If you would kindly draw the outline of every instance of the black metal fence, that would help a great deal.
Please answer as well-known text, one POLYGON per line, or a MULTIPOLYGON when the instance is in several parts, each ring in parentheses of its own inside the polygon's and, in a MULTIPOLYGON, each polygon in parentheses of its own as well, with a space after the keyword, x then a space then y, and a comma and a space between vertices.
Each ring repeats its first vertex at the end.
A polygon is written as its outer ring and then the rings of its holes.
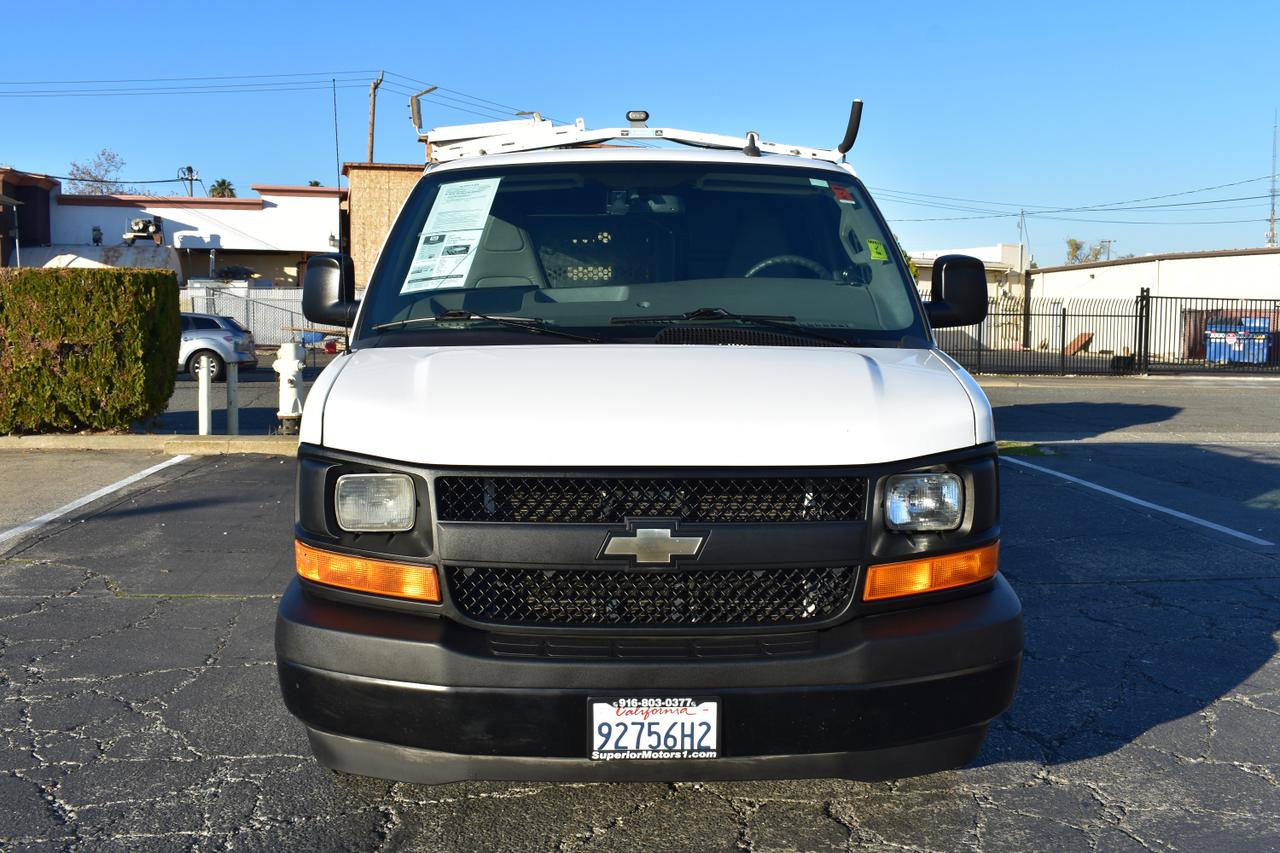
POLYGON ((1005 297, 990 300, 988 317, 980 325, 936 331, 940 347, 972 372, 1024 374, 1112 374, 1206 372, 1229 374, 1280 372, 1280 300, 1165 297, 1152 296, 1145 288, 1133 299, 1021 299, 1005 297))

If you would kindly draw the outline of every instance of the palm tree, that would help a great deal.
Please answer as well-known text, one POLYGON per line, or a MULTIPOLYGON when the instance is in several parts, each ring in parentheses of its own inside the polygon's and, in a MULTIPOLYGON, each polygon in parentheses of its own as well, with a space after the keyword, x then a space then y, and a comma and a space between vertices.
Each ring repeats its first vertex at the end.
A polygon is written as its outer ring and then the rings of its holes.
POLYGON ((210 196, 216 198, 235 198, 236 194, 234 186, 226 179, 218 179, 212 183, 209 193, 210 196))

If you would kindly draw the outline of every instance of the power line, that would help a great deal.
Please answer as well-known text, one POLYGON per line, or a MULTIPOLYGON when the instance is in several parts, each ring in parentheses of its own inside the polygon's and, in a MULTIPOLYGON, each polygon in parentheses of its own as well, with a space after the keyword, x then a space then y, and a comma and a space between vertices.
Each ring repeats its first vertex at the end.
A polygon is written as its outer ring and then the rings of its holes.
POLYGON ((62 181, 73 181, 83 183, 114 184, 126 184, 130 185, 145 184, 153 184, 177 182, 181 182, 185 179, 177 178, 149 180, 105 179, 100 179, 52 175, 44 175, 46 177, 62 181))
MULTIPOLYGON (((1048 214, 1067 212, 1116 212, 1136 210, 1165 211, 1172 213, 1187 212, 1180 209, 1198 207, 1202 210, 1226 210, 1251 208, 1255 205, 1229 205, 1221 207, 1203 207, 1201 206, 1243 201, 1254 201, 1268 198, 1267 194, 1250 196, 1211 199, 1189 202, 1180 202, 1151 205, 1129 205, 1095 206, 1027 211, 1027 215, 1044 217, 1048 214)), ((1006 218, 1019 215, 1013 212, 994 212, 978 209, 897 199, 890 196, 888 201, 906 204, 952 210, 973 210, 983 215, 968 217, 945 217, 939 219, 955 219, 960 220, 990 218, 1006 218)))
MULTIPOLYGON (((86 80, 0 81, 0 85, 32 87, 36 88, 0 90, 0 98, 141 97, 160 95, 237 94, 259 94, 324 90, 332 88, 363 88, 366 84, 364 78, 352 75, 370 74, 374 71, 342 71, 338 72, 306 72, 281 74, 223 75, 86 80), (109 84, 143 83, 152 85, 128 88, 108 88, 109 84), (62 89, 38 88, 49 86, 86 86, 90 88, 62 89), (180 83, 185 85, 157 86, 156 83, 180 83)), ((431 101, 439 107, 492 120, 506 120, 512 115, 525 112, 513 106, 447 87, 438 87, 431 101), (494 107, 504 111, 496 114, 494 107)), ((403 96, 417 93, 402 83, 388 80, 386 85, 403 96)), ((388 70, 387 74, 415 83, 427 84, 407 75, 388 70)), ((551 121, 561 121, 548 115, 551 121)))
MULTIPOLYGON (((898 189, 870 187, 876 193, 889 192, 901 195, 940 199, 951 201, 964 201, 981 204, 1018 207, 1055 208, 1059 210, 1080 209, 1084 208, 1058 205, 1000 202, 996 201, 936 195, 898 189)), ((1269 174, 1263 176, 1226 183, 1158 195, 1105 203, 1087 207, 1105 207, 1157 200, 1243 185, 1269 179, 1269 174)))
MULTIPOLYGON (((329 81, 311 81, 305 84, 273 86, 268 85, 251 88, 184 88, 141 90, 98 90, 92 89, 34 92, 0 92, 0 98, 44 98, 67 97, 138 97, 162 95, 231 94, 250 94, 326 90, 330 87, 329 81)), ((361 82, 343 82, 338 88, 363 88, 367 83, 361 82)))
POLYGON ((1113 206, 1094 208, 1078 208, 1082 209, 1096 209, 1105 211, 1118 210, 1136 210, 1182 208, 1201 205, 1264 199, 1268 197, 1267 195, 1250 196, 1201 200, 1199 201, 1170 203, 1153 205, 1139 205, 1113 206))
POLYGON ((165 77, 116 79, 84 80, 30 81, 0 81, 0 85, 79 85, 150 82, 172 82, 249 79, 266 79, 300 77, 315 77, 330 78, 374 73, 370 70, 357 70, 355 71, 337 71, 303 72, 276 74, 229 75, 211 76, 165 77))
MULTIPOLYGON (((72 80, 0 81, 0 86, 29 87, 24 89, 0 90, 0 98, 81 97, 141 97, 155 95, 176 95, 230 93, 258 93, 308 91, 331 88, 333 79, 338 81, 338 88, 357 88, 366 85, 363 75, 377 73, 372 70, 354 70, 268 74, 216 75, 195 76, 72 80), (106 88, 113 84, 135 84, 152 84, 143 87, 121 88, 106 88), (38 88, 50 86, 78 86, 91 88, 61 89, 38 88), (161 83, 178 83, 187 85, 166 86, 154 85, 161 83)), ((511 114, 522 112, 519 108, 447 87, 439 87, 433 101, 442 107, 491 119, 505 119, 511 114), (505 111, 495 115, 494 107, 505 111)), ((410 76, 388 71, 390 75, 415 83, 426 84, 410 76)), ((409 95, 415 93, 403 84, 399 84, 398 93, 409 95)))
MULTIPOLYGON (((485 118, 499 120, 508 119, 508 115, 497 114, 478 110, 467 107, 456 105, 466 102, 456 101, 449 103, 433 97, 433 101, 443 107, 480 116, 485 118)), ((392 81, 387 81, 383 84, 396 93, 408 96, 416 95, 416 91, 392 81)))
POLYGON ((882 187, 867 187, 878 195, 889 193, 926 199, 940 199, 946 201, 968 202, 972 203, 1022 208, 1029 207, 1051 207, 1051 205, 1035 205, 956 197, 928 194, 882 187))
POLYGON ((1208 225, 1254 223, 1265 221, 1265 217, 1259 217, 1247 219, 1186 221, 1156 220, 1147 221, 1139 220, 1126 220, 1100 219, 1046 216, 1040 216, 1041 219, 1056 221, 1103 224, 1152 225, 1208 225))
POLYGON ((899 198, 885 191, 876 191, 876 198, 887 203, 894 203, 927 208, 977 213, 983 215, 974 217, 956 217, 959 218, 999 218, 1007 216, 1018 216, 1017 211, 1008 212, 958 205, 899 198))
MULTIPOLYGON (((518 113, 530 112, 529 110, 479 97, 465 92, 425 81, 394 72, 388 73, 424 87, 436 85, 438 92, 443 92, 493 107, 497 107, 508 111, 513 114, 518 113)), ((541 112, 546 119, 563 124, 571 123, 541 112)))
MULTIPOLYGON (((521 108, 472 95, 461 91, 437 85, 438 91, 447 92, 474 101, 513 112, 522 112, 521 108)), ((421 86, 429 86, 434 84, 395 72, 387 72, 390 74, 421 86)))
MULTIPOLYGON (((1028 218, 1035 216, 1043 220, 1086 223, 1144 225, 1206 225, 1266 222, 1266 218, 1262 216, 1248 219, 1224 220, 1149 220, 1125 220, 1084 218, 1043 215, 1027 210, 1025 214, 1028 218)), ((890 222, 928 222, 991 219, 995 217, 976 216, 966 217, 908 218, 909 219, 887 218, 890 222)), ((1013 212, 1001 218, 1019 218, 1019 213, 1013 212)))
POLYGON ((37 95, 51 95, 89 93, 111 94, 124 92, 209 91, 251 91, 264 88, 285 88, 320 84, 327 85, 333 78, 345 83, 354 82, 361 82, 366 78, 359 76, 342 75, 324 79, 305 79, 282 81, 264 81, 252 82, 184 84, 169 86, 135 86, 123 88, 106 88, 101 86, 71 89, 16 89, 0 91, 0 94, 37 95))

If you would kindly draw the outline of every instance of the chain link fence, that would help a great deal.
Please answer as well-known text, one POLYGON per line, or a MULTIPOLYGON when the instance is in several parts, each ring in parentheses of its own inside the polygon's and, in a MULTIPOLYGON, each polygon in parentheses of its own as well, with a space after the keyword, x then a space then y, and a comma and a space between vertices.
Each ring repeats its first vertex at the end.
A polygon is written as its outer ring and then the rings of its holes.
POLYGON ((190 287, 184 295, 189 306, 183 309, 198 313, 216 314, 233 318, 252 333, 258 346, 273 347, 294 340, 314 341, 330 335, 342 335, 342 328, 315 325, 307 321, 302 312, 302 289, 230 288, 190 287))

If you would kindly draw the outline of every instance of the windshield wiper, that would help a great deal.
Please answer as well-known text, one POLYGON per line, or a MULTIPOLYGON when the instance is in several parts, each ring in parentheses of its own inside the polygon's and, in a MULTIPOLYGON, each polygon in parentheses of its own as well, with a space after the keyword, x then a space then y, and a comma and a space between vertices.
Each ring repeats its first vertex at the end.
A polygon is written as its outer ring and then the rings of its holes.
POLYGON ((670 315, 634 315, 614 317, 609 321, 613 324, 656 322, 668 323, 725 320, 753 323, 820 340, 842 346, 856 346, 850 341, 797 324, 795 316, 774 315, 737 314, 718 307, 702 307, 682 314, 670 315))
POLYGON ((547 334, 588 343, 605 343, 601 339, 548 327, 543 319, 534 317, 490 315, 462 309, 451 309, 435 315, 410 318, 378 324, 371 328, 375 332, 404 328, 411 325, 445 322, 485 321, 538 334, 547 334))

